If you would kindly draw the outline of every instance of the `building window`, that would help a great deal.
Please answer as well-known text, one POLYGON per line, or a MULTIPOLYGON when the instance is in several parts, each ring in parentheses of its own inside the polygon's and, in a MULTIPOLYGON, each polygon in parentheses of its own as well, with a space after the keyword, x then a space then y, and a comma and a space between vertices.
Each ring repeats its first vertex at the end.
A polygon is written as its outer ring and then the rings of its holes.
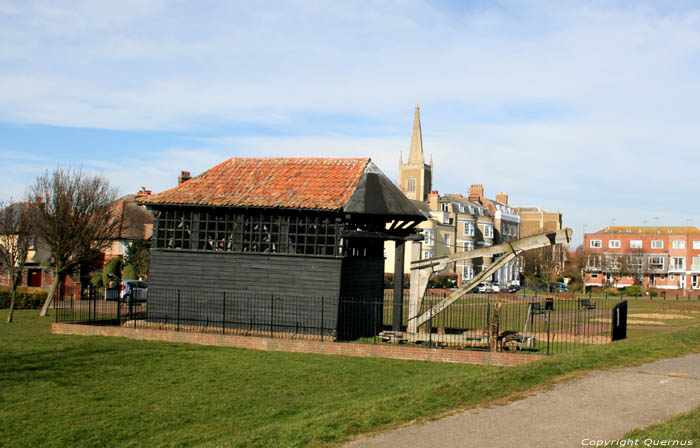
POLYGON ((441 206, 441 210, 444 212, 449 212, 449 203, 442 203, 441 206))
POLYGON ((589 255, 588 257, 587 264, 587 268, 590 269, 600 269, 601 265, 601 256, 599 255, 589 255))
POLYGON ((691 282, 692 288, 697 289, 699 284, 698 277, 700 277, 696 274, 693 274, 691 278, 691 282))
POLYGON ((649 268, 649 269, 660 270, 664 269, 664 264, 665 264, 663 256, 649 256, 648 260, 649 268))
POLYGON ((696 241, 693 241, 693 245, 692 246, 694 250, 700 250, 700 240, 696 241))
POLYGON ((651 243, 651 248, 654 249, 663 249, 663 240, 652 240, 651 243))
POLYGON ((435 233, 434 230, 430 229, 425 229, 427 230, 424 230, 425 239, 424 240, 424 244, 427 246, 433 246, 434 244, 435 233))
POLYGON ((474 249, 474 245, 473 241, 458 241, 458 246, 460 246, 463 251, 470 251, 474 249))
POLYGON ((692 270, 695 271, 700 271, 700 256, 695 256, 697 257, 692 257, 692 270))
POLYGON ((444 237, 444 243, 445 247, 450 248, 451 246, 451 241, 450 236, 449 234, 445 234, 444 237))
POLYGON ((628 262, 628 267, 631 269, 637 270, 641 270, 643 263, 643 257, 640 255, 629 255, 627 260, 628 262))
POLYGON ((412 193, 416 191, 416 179, 413 177, 409 177, 407 180, 407 192, 412 193))
POLYGON ((606 269, 611 270, 618 270, 622 267, 621 266, 620 256, 606 256, 605 259, 606 265, 606 269))
POLYGON ((642 247, 642 240, 630 240, 630 248, 633 249, 641 249, 642 247))
POLYGON ((609 240, 609 248, 620 248, 620 240, 609 240))
POLYGON ((493 238, 493 225, 491 224, 483 224, 483 225, 482 229, 484 238, 493 238))
POLYGON ((433 257, 433 251, 431 250, 423 250, 423 259, 429 259, 433 257))
POLYGON ((590 240, 590 248, 602 248, 602 241, 600 240, 590 240))
POLYGON ((589 276, 593 279, 597 279, 598 278, 598 274, 592 274, 589 276))
POLYGON ((465 281, 471 280, 474 276, 474 272, 473 265, 469 264, 462 266, 462 280, 465 281))
POLYGON ((463 234, 466 236, 474 236, 475 229, 473 221, 466 221, 464 222, 463 223, 463 234))
POLYGON ((685 257, 671 257, 670 262, 670 267, 668 268, 675 270, 684 270, 685 268, 685 257))
POLYGON ((673 240, 672 243, 672 248, 675 249, 685 249, 685 241, 683 240, 673 240))

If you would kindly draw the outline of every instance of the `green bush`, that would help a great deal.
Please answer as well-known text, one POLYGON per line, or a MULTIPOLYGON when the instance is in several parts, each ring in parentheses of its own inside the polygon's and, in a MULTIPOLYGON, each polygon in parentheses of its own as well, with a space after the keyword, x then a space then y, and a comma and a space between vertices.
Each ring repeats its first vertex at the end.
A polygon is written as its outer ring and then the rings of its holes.
POLYGON ((103 281, 102 272, 96 271, 98 272, 94 272, 91 276, 91 281, 92 286, 99 288, 103 286, 103 281))
MULTIPOLYGON (((36 287, 17 286, 16 295, 15 309, 40 309, 45 301, 48 294, 46 290, 36 287)), ((7 286, 0 286, 0 309, 7 309, 10 307, 11 297, 11 288, 7 286)))
POLYGON ((642 294, 642 287, 639 285, 632 285, 634 286, 629 286, 625 288, 624 292, 626 295, 635 296, 641 296, 642 294))
POLYGON ((125 280, 130 280, 137 279, 136 270, 133 265, 126 265, 123 270, 122 273, 122 279, 125 280))
POLYGON ((102 273, 102 278, 103 286, 109 286, 110 280, 111 282, 110 275, 111 274, 121 279, 121 259, 117 257, 109 260, 104 266, 102 273))
POLYGON ((658 291, 651 289, 653 290, 649 290, 648 293, 650 297, 654 297, 658 296, 658 291))
POLYGON ((445 274, 440 274, 430 279, 429 284, 429 288, 455 288, 457 285, 457 273, 447 273, 445 274))

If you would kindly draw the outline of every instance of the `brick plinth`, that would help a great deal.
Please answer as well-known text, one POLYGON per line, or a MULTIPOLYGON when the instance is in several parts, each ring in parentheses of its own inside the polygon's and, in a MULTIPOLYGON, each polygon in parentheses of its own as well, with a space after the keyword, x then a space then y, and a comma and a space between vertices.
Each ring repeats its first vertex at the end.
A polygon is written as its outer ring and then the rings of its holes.
POLYGON ((90 335, 122 337, 133 339, 197 344, 263 350, 367 357, 444 362, 513 366, 543 358, 543 355, 530 355, 510 353, 443 349, 435 349, 416 347, 344 343, 309 340, 281 339, 259 337, 181 332, 163 330, 53 323, 51 332, 55 334, 90 335))

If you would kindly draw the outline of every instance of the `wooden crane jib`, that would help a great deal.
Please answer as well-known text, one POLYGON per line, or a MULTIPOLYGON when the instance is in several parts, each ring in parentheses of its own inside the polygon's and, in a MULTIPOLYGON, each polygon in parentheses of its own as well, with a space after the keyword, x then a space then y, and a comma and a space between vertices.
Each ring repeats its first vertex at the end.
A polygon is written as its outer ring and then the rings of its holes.
POLYGON ((416 333, 419 327, 440 313, 518 255, 524 251, 570 242, 572 233, 571 228, 565 228, 557 231, 530 236, 513 241, 470 251, 462 252, 451 255, 427 259, 420 259, 420 244, 412 244, 409 303, 408 310, 408 333, 416 333), (447 297, 427 311, 419 315, 420 307, 426 292, 429 280, 432 274, 444 270, 449 263, 480 257, 489 257, 500 255, 488 268, 479 273, 447 297))

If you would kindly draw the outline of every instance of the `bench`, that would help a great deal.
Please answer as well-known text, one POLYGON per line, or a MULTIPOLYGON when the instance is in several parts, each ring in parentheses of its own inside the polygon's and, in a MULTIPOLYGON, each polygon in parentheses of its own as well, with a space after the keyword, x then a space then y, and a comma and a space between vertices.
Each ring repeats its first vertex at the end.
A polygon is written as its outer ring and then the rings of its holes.
POLYGON ((596 304, 592 303, 590 299, 579 299, 579 308, 589 310, 596 309, 596 304))

